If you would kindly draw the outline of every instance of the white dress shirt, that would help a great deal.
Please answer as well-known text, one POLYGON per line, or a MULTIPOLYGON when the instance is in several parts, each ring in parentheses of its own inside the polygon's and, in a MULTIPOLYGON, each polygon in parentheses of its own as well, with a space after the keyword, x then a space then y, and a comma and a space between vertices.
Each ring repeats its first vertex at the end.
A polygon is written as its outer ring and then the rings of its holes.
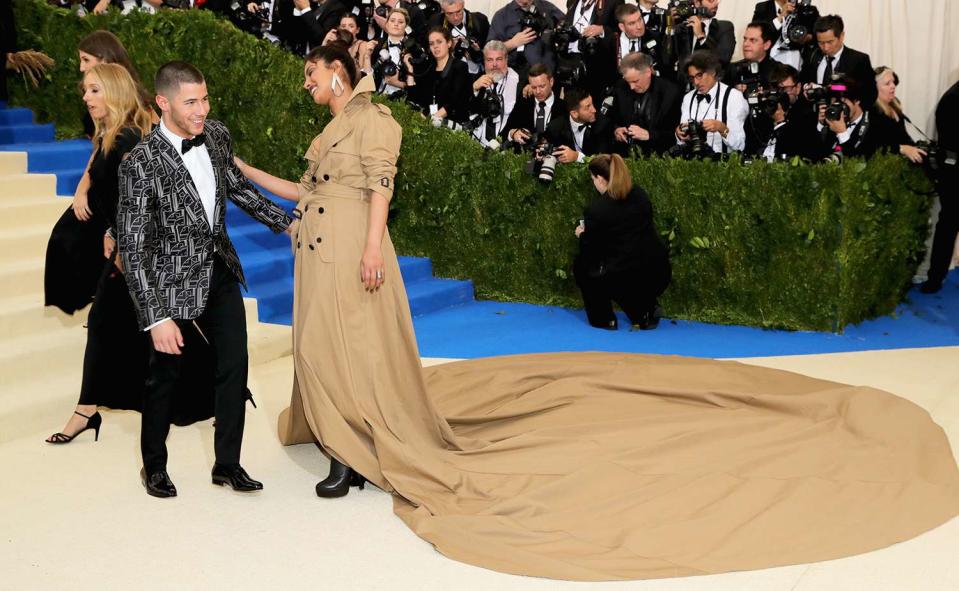
MULTIPOLYGON (((495 92, 500 95, 503 107, 501 116, 494 119, 496 134, 501 133, 509 116, 515 105, 517 97, 517 89, 519 77, 516 71, 508 67, 506 78, 490 87, 495 92)), ((486 120, 484 119, 477 127, 473 133, 475 139, 485 146, 489 143, 485 138, 485 126, 486 120)))
POLYGON ((571 147, 577 152, 577 162, 581 163, 585 161, 585 155, 583 150, 583 146, 586 128, 583 127, 583 123, 577 121, 570 116, 569 119, 574 139, 575 145, 571 147))
POLYGON ((631 39, 624 33, 620 34, 619 53, 620 60, 631 52, 640 52, 642 48, 642 38, 631 39), (635 41, 635 50, 631 48, 635 41))
MULTIPOLYGON (((573 14, 573 26, 581 35, 589 25, 599 0, 579 0, 573 14), (584 4, 588 3, 588 7, 584 11, 584 4)), ((579 41, 574 41, 569 44, 569 51, 572 53, 580 53, 579 45, 579 41)), ((604 33, 599 36, 604 36, 604 33)))
MULTIPOLYGON (((828 59, 824 54, 817 68, 817 73, 816 75, 817 83, 821 85, 824 84, 823 78, 824 76, 828 59)), ((832 65, 833 69, 833 74, 835 74, 838 63, 844 50, 844 45, 833 57, 832 65)))
MULTIPOLYGON (((744 95, 738 90, 733 88, 729 90, 726 126, 730 129, 725 139, 719 132, 709 132, 706 137, 707 143, 715 152, 722 152, 724 143, 729 151, 743 151, 746 141, 744 125, 749 113, 749 107, 744 95)), ((697 93, 695 89, 686 94, 683 99, 680 123, 684 123, 691 120, 700 121, 708 119, 722 120, 722 101, 728 87, 725 83, 717 82, 707 94, 709 100, 698 101, 696 97, 697 93)))

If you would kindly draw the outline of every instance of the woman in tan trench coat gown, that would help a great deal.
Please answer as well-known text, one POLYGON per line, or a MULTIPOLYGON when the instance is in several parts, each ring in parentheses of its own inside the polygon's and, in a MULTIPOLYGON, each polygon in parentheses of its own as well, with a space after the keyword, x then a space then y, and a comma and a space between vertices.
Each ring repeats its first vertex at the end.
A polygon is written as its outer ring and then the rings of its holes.
POLYGON ((395 513, 446 556, 509 573, 579 580, 599 580, 694 575, 830 559, 886 546, 941 524, 959 511, 959 476, 946 436, 923 409, 891 394, 730 362, 672 357, 597 353, 533 355, 474 360, 421 369, 402 278, 385 223, 402 133, 387 108, 371 103, 372 81, 358 80, 348 53, 327 45, 307 57, 304 86, 318 104, 329 105, 335 117, 309 147, 307 171, 297 185, 246 167, 247 176, 279 195, 297 200, 301 221, 295 235, 294 361, 296 374, 290 408, 280 415, 279 434, 284 444, 319 442, 332 458, 330 476, 316 486, 319 496, 341 496, 364 478, 393 494, 395 513))

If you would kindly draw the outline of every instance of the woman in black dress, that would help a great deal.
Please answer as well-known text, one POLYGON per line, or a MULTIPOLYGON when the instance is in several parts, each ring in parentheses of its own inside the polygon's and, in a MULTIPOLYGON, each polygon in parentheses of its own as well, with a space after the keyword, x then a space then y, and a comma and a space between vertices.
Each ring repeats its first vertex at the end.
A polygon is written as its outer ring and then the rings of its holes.
POLYGON ((654 223, 652 205, 645 192, 633 183, 625 163, 619 155, 600 154, 593 158, 588 166, 597 194, 585 209, 584 219, 575 231, 580 243, 580 252, 574 263, 574 275, 582 294, 589 323, 594 327, 616 330, 617 322, 611 303, 616 302, 626 314, 633 326, 645 330, 658 327, 657 298, 664 292, 671 279, 671 268, 667 250, 660 240, 654 223))
MULTIPOLYGON (((466 108, 471 97, 471 83, 468 67, 466 63, 452 55, 453 41, 450 31, 443 27, 434 27, 428 34, 429 50, 434 59, 435 67, 415 76, 412 82, 408 82, 407 87, 408 99, 439 124, 446 120, 463 123, 468 114, 466 108)), ((412 65, 408 63, 408 68, 412 69, 412 65)))

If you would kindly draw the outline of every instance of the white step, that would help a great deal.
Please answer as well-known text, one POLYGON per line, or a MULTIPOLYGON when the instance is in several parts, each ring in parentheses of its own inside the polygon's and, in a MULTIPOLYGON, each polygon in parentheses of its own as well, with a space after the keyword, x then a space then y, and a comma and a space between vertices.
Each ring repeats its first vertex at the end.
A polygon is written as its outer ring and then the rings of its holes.
POLYGON ((0 227, 7 228, 38 223, 47 225, 50 231, 63 213, 71 204, 71 200, 52 196, 44 197, 24 197, 0 196, 0 227))
POLYGON ((51 232, 51 227, 47 224, 33 224, 10 228, 5 222, 0 227, 0 265, 9 262, 15 262, 25 257, 34 257, 45 253, 51 232))
POLYGON ((0 340, 0 373, 5 384, 10 384, 35 379, 39 376, 51 377, 67 371, 73 371, 82 364, 87 332, 83 327, 69 327, 57 330, 45 330, 26 335, 0 340))
POLYGON ((32 293, 27 295, 0 299, 0 334, 6 339, 22 336, 44 331, 68 328, 82 328, 86 321, 89 307, 72 315, 68 315, 55 307, 43 305, 43 295, 39 293, 32 293))
POLYGON ((27 172, 27 167, 28 161, 26 152, 0 152, 0 175, 10 175, 23 174, 27 172))
POLYGON ((15 262, 4 263, 0 268, 0 298, 14 297, 35 294, 42 298, 45 256, 41 256, 25 257, 15 262))
POLYGON ((23 174, 10 174, 0 175, 0 192, 9 195, 13 195, 23 197, 56 197, 56 175, 52 174, 25 173, 23 174))

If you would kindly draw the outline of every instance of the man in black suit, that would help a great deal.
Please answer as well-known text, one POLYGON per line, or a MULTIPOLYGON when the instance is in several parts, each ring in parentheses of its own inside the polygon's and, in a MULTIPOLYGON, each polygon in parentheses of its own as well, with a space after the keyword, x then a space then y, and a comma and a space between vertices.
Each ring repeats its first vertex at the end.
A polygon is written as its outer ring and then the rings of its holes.
POLYGON ((565 92, 566 116, 554 118, 546 128, 545 138, 558 148, 554 153, 560 163, 583 162, 586 156, 613 151, 614 146, 611 126, 606 118, 598 114, 589 93, 582 89, 572 88, 565 92))
POLYGON ((620 64, 621 81, 614 90, 613 101, 609 114, 614 131, 614 137, 622 153, 630 146, 636 146, 644 154, 663 154, 675 143, 674 134, 675 123, 679 120, 682 94, 678 86, 665 78, 657 77, 653 70, 652 58, 642 53, 631 53, 624 58, 620 64))
POLYGON ((155 81, 157 103, 162 112, 161 124, 132 150, 119 169, 118 248, 140 328, 151 333, 150 373, 143 402, 141 440, 143 463, 141 478, 150 496, 173 497, 178 493, 167 473, 166 441, 171 419, 171 404, 181 371, 183 339, 180 326, 196 324, 208 341, 215 356, 215 429, 213 482, 244 492, 262 490, 262 484, 252 479, 240 465, 248 359, 245 311, 238 284, 245 284, 240 261, 225 229, 227 197, 274 232, 288 231, 292 220, 284 211, 257 192, 234 163, 230 133, 222 123, 207 119, 209 104, 205 80, 195 66, 181 62, 171 62, 158 69, 155 81))
POLYGON ((757 86, 768 89, 771 73, 778 63, 769 56, 769 52, 775 39, 775 31, 769 23, 755 21, 750 23, 746 28, 743 38, 743 59, 731 65, 732 79, 731 84, 742 92, 746 93, 749 87, 757 86))
POLYGON ((575 59, 581 59, 585 67, 586 75, 583 85, 593 96, 594 102, 598 102, 606 95, 606 91, 615 81, 615 70, 611 66, 615 50, 609 42, 619 29, 615 11, 623 4, 624 0, 567 0, 567 11, 564 23, 577 31, 583 39, 569 43, 567 51, 575 59))
POLYGON ((308 43, 311 48, 322 45, 324 39, 330 31, 338 28, 342 16, 347 13, 347 7, 339 0, 324 0, 311 6, 310 0, 293 0, 297 10, 294 15, 299 12, 298 18, 306 28, 308 37, 308 43))
POLYGON ((942 157, 939 163, 939 170, 936 185, 941 205, 939 216, 935 231, 927 281, 919 289, 924 293, 935 293, 941 290, 951 260, 959 227, 959 165, 956 160, 959 156, 959 83, 955 83, 941 98, 936 109, 936 122, 939 146, 942 157))
POLYGON ((534 64, 528 71, 528 83, 531 93, 529 97, 519 98, 510 114, 500 135, 516 148, 525 149, 535 146, 539 139, 544 134, 547 127, 553 120, 562 118, 568 115, 565 105, 554 90, 554 78, 548 68, 543 64, 534 64))
POLYGON ((864 109, 869 110, 874 103, 878 93, 875 81, 875 75, 869 56, 844 45, 844 23, 839 15, 826 15, 816 21, 815 32, 818 48, 808 63, 804 65, 801 76, 802 82, 827 85, 832 77, 843 74, 855 80, 861 93, 861 102, 864 109))
POLYGON ((430 29, 440 26, 450 31, 455 44, 463 46, 464 50, 463 60, 467 63, 471 74, 477 74, 482 70, 483 62, 482 50, 488 38, 490 25, 487 16, 479 12, 472 12, 465 9, 465 0, 440 0, 441 11, 433 16, 429 24, 430 29))
POLYGON ((665 52, 666 44, 662 42, 662 35, 652 33, 647 27, 643 19, 643 14, 640 8, 633 4, 621 4, 616 11, 616 16, 618 29, 609 41, 612 45, 614 58, 614 71, 618 73, 622 59, 630 53, 639 52, 649 55, 652 59, 654 72, 661 73, 660 66, 669 59, 665 52))
MULTIPOLYGON (((829 117, 826 113, 820 113, 818 128, 822 135, 824 149, 828 152, 841 152, 844 158, 855 157, 869 158, 880 150, 899 152, 899 134, 894 121, 872 110, 864 107, 862 98, 864 94, 858 82, 849 75, 832 79, 831 103, 838 106, 846 105, 839 119, 829 117)), ((875 89, 875 81, 870 85, 875 89)))
POLYGON ((776 38, 770 51, 771 57, 775 60, 792 66, 797 69, 801 68, 804 60, 810 57, 813 50, 813 30, 815 21, 819 18, 819 10, 813 5, 804 6, 797 10, 796 0, 767 0, 756 4, 752 21, 768 23, 773 26, 776 33, 776 38), (807 34, 795 41, 790 40, 789 36, 790 32, 798 32, 797 25, 808 30, 807 34))
MULTIPOLYGON (((817 116, 812 104, 803 95, 798 71, 790 65, 778 64, 771 73, 769 84, 771 88, 776 89, 786 97, 788 104, 780 104, 771 117, 773 127, 770 134, 762 140, 766 143, 754 147, 747 145, 747 150, 770 161, 797 156, 812 161, 822 160, 828 153, 823 148, 820 135, 817 131, 817 116)), ((750 139, 747 133, 747 144, 750 139)))
POLYGON ((695 7, 704 8, 710 16, 703 17, 697 16, 690 17, 678 25, 674 40, 676 44, 675 53, 678 58, 678 64, 681 70, 686 59, 695 51, 706 50, 713 52, 719 59, 723 67, 728 66, 731 61, 736 45, 734 24, 729 21, 721 20, 716 18, 718 11, 720 0, 694 0, 695 7))

